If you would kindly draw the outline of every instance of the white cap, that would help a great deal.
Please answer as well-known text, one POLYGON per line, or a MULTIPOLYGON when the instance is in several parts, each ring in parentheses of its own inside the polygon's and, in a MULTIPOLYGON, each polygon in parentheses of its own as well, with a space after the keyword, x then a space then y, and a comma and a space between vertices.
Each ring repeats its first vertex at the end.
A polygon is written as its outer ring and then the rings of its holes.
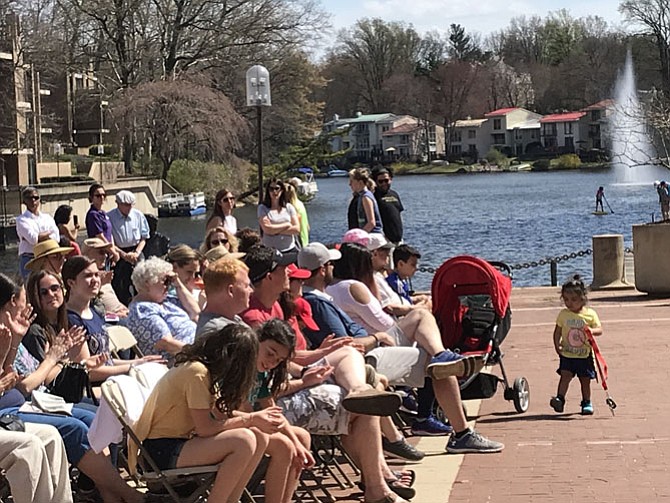
POLYGON ((117 203, 125 204, 129 204, 133 205, 137 201, 133 193, 127 190, 121 190, 116 194, 115 199, 117 203))
POLYGON ((370 233, 367 245, 367 249, 370 251, 374 251, 378 249, 384 249, 382 248, 390 249, 394 247, 393 243, 388 242, 384 235, 379 233, 370 233))
POLYGON ((298 254, 298 266, 302 269, 306 269, 312 271, 317 269, 327 263, 327 262, 339 260, 342 256, 340 250, 329 249, 323 244, 316 242, 311 242, 300 250, 298 254))

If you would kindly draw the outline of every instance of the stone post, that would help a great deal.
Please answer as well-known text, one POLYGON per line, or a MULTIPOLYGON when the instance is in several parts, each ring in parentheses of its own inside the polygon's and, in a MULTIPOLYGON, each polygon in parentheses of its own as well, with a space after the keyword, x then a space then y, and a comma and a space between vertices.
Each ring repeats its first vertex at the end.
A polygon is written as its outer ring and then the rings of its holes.
POLYGON ((670 260, 668 260, 668 252, 670 245, 670 223, 657 223, 655 224, 643 224, 633 225, 633 236, 635 264, 635 286, 639 291, 651 294, 664 296, 670 293, 670 260))
POLYGON ((628 284, 625 279, 624 252, 624 242, 623 235, 613 234, 593 236, 592 241, 593 252, 592 256, 593 262, 593 281, 591 285, 591 290, 608 289, 616 289, 633 288, 633 285, 628 284))

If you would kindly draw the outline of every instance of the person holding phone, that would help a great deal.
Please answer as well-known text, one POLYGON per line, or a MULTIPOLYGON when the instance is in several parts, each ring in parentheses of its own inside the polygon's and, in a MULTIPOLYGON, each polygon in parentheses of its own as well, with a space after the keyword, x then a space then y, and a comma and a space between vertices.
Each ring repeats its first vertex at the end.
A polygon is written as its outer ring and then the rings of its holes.
POLYGON ((64 246, 71 247, 74 249, 69 256, 79 255, 81 254, 81 250, 77 241, 77 234, 80 228, 77 215, 72 215, 73 208, 69 205, 60 205, 54 214, 54 220, 59 230, 61 237, 61 245, 64 246), (72 225, 69 224, 72 220, 72 225))

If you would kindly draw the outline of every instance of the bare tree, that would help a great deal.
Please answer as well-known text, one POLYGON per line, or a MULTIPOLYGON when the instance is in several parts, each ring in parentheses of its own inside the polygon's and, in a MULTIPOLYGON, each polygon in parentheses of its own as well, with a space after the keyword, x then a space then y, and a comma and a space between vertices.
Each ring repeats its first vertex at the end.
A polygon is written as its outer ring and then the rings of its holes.
POLYGON ((225 161, 235 157, 248 131, 248 124, 235 110, 230 101, 224 94, 214 90, 201 78, 182 79, 145 83, 124 91, 117 96, 113 105, 113 113, 118 122, 120 130, 127 134, 131 132, 149 139, 148 147, 161 161, 163 166, 161 175, 165 179, 172 164, 177 159, 189 156, 194 156, 203 160, 225 161))

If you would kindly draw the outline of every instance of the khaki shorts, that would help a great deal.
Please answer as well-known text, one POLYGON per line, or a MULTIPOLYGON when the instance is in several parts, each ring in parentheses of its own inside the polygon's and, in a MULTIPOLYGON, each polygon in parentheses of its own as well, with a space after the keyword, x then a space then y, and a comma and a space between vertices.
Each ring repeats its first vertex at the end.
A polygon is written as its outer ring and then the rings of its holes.
POLYGON ((396 347, 379 347, 372 350, 366 354, 366 362, 370 364, 375 368, 377 372, 384 375, 389 379, 389 383, 393 385, 402 385, 423 388, 426 374, 425 371, 430 359, 430 355, 423 349, 418 347, 394 346, 396 347))

